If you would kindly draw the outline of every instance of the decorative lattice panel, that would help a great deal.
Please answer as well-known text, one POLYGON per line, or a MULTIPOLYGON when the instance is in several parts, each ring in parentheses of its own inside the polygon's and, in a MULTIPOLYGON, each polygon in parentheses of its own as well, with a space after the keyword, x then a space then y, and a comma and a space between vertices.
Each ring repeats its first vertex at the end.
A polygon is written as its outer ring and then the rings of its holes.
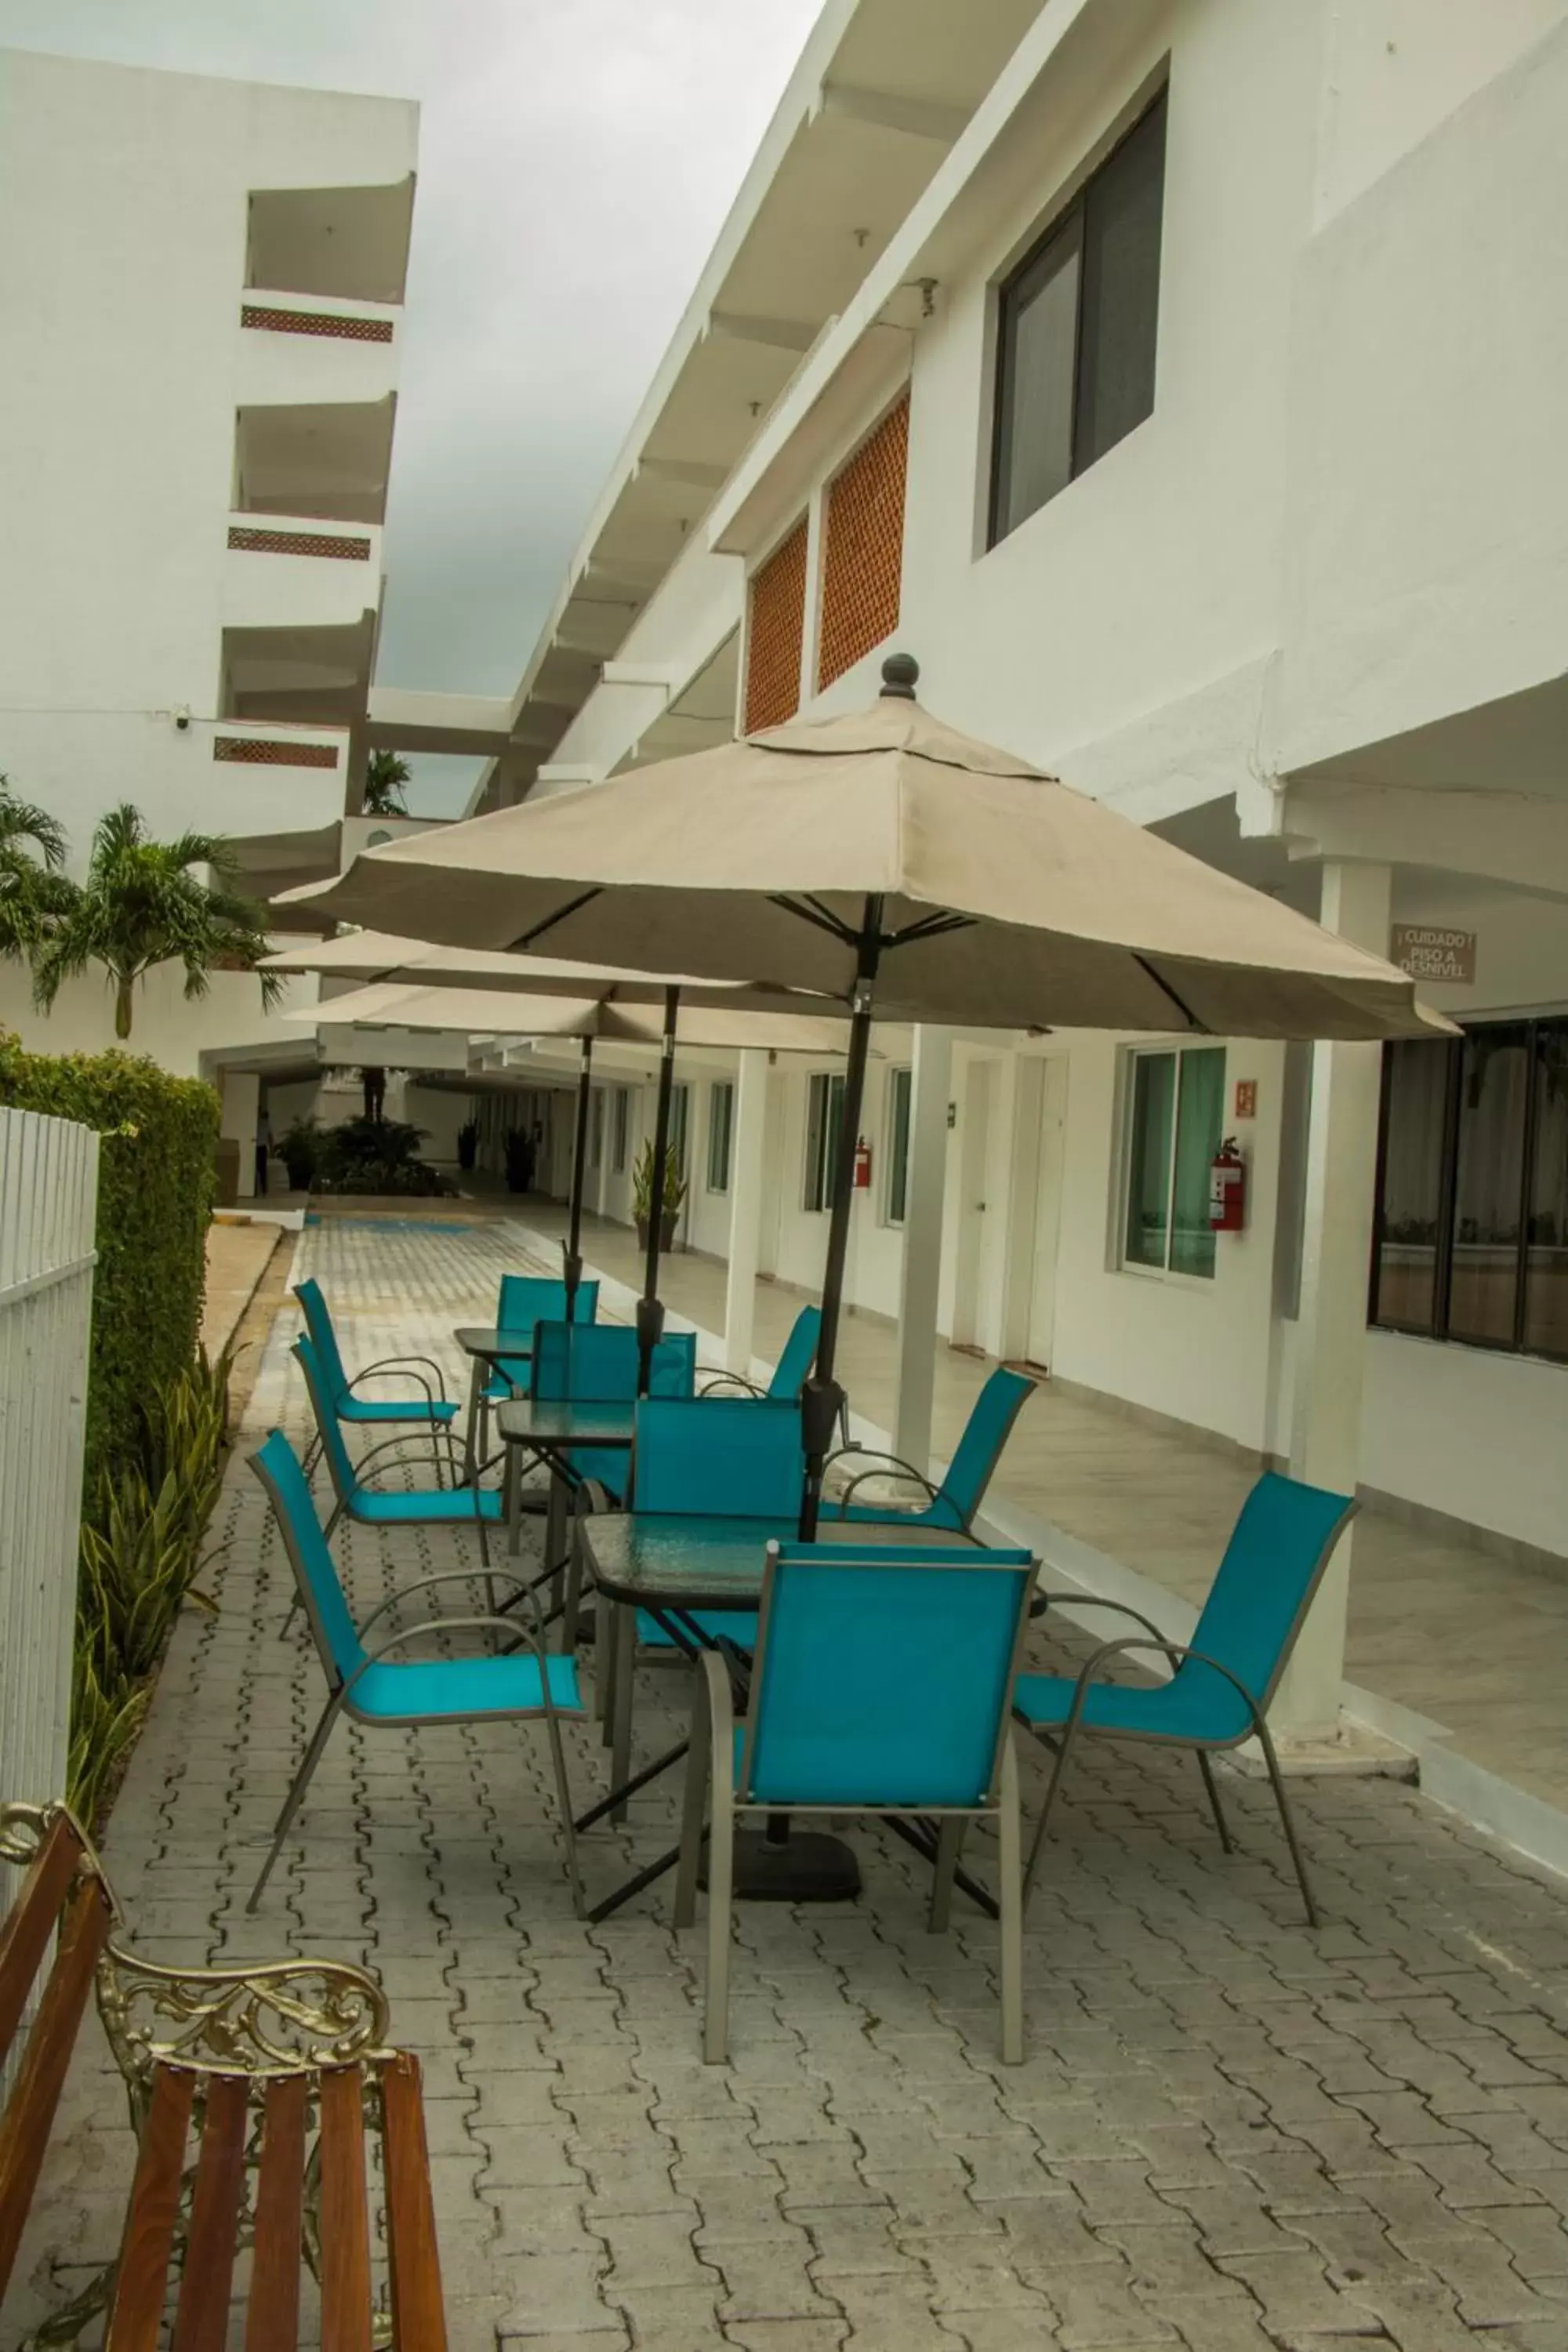
POLYGON ((798 709, 807 555, 807 524, 804 519, 751 579, 744 726, 747 734, 784 723, 798 709))
POLYGON ((241 328, 383 343, 392 342, 394 331, 392 321, 348 316, 308 312, 244 304, 241 312, 241 328))
POLYGON ((338 753, 335 746, 276 739, 251 739, 219 736, 214 741, 214 760, 244 763, 331 769, 338 765, 338 753))
POLYGON ((909 427, 909 398, 907 393, 845 466, 830 487, 826 504, 824 564, 818 657, 818 688, 825 688, 893 632, 900 619, 902 548, 909 427))
POLYGON ((227 535, 228 549, 233 550, 363 562, 369 562, 370 541, 362 538, 230 526, 227 535))

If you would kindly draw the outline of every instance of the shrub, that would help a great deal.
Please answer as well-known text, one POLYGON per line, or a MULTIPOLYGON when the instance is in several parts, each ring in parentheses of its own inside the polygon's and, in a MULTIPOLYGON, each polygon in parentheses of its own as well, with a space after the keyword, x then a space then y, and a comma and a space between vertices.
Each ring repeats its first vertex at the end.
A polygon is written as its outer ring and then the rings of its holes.
POLYGON ((360 1117, 321 1131, 318 1141, 317 1188, 325 1193, 437 1196, 450 1188, 417 1155, 426 1132, 406 1123, 360 1117))
POLYGON ((106 1475, 144 1464, 147 1400, 189 1372, 195 1358, 204 1291, 205 1238, 215 1188, 219 1110, 216 1093, 202 1082, 174 1077, 150 1060, 119 1052, 58 1057, 25 1053, 13 1036, 0 1035, 0 1103, 79 1122, 100 1135, 91 1371, 89 1391, 84 1496, 95 1501, 106 1475))

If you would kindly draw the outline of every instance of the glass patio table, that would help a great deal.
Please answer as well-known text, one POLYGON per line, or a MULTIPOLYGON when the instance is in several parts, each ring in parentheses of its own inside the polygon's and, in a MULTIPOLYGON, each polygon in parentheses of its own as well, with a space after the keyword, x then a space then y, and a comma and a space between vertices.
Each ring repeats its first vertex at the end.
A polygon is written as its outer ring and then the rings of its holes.
POLYGON ((504 1363, 531 1363, 532 1330, 508 1330, 493 1327, 458 1327, 454 1332, 455 1342, 469 1359, 470 1366, 465 1441, 465 1468, 470 1483, 477 1474, 477 1434, 479 1420, 481 1393, 491 1373, 504 1363))
MULTIPOLYGON (((615 1681, 610 1793, 575 1822, 580 1831, 621 1810, 626 1800, 689 1753, 686 1738, 630 1777, 630 1686, 636 1611, 645 1611, 692 1658, 717 1640, 697 1622, 699 1614, 754 1612, 760 1605, 767 1543, 797 1541, 795 1522, 632 1512, 591 1514, 578 1523, 578 1535, 598 1593, 623 1616, 616 1636, 626 1644, 615 1681)), ((766 1832, 741 1831, 735 1843, 735 1894, 752 1900, 845 1900, 859 1891, 859 1872, 852 1851, 838 1839, 816 1832, 790 1834, 783 1819, 771 1819, 766 1832)), ((868 1548, 942 1548, 973 1539, 927 1527, 858 1522, 841 1530, 825 1522, 818 1541, 868 1548)), ((599 1921, 673 1867, 679 1857, 677 1845, 637 1872, 588 1914, 599 1921)), ((889 1816, 889 1826, 932 1860, 936 1840, 919 1824, 889 1816)), ((985 1890, 961 1871, 956 1882, 988 1912, 995 1908, 985 1890)))

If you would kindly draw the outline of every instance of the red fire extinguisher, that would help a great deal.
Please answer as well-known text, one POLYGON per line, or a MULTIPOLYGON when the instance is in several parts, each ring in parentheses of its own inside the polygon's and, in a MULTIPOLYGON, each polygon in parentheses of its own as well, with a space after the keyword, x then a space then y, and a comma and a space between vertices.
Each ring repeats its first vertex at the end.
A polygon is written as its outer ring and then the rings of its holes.
POLYGON ((1209 1223, 1215 1232, 1238 1232, 1244 1229, 1247 1183, 1247 1166, 1235 1138, 1225 1139, 1210 1167, 1209 1223))
POLYGON ((854 1189, 869 1189, 872 1176, 872 1158, 870 1146, 866 1137, 862 1136, 857 1141, 854 1158, 854 1189))

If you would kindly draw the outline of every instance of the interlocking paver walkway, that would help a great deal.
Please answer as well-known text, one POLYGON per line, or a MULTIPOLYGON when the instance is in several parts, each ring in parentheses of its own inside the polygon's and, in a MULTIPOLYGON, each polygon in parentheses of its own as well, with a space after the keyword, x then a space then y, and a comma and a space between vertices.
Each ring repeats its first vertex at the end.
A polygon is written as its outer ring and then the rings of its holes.
MULTIPOLYGON (((1098 2352, 1158 2344, 1227 2352, 1371 2343, 1429 2352, 1461 2344, 1568 2352, 1568 1918, 1560 1887, 1388 1780, 1299 1783, 1298 1804, 1328 1924, 1306 1930, 1265 1790, 1238 1774, 1226 1781, 1242 1851, 1219 1853, 1191 1769, 1105 1748, 1077 1772, 1028 1924, 1028 2061, 999 2065, 992 1925, 959 1904, 950 1936, 925 1933, 921 1870, 908 1850, 857 1825, 866 1892, 853 1906, 740 1909, 730 2066, 700 2063, 699 1941, 668 1927, 668 1884, 598 1928, 571 1916, 542 1739, 529 1731, 336 1737, 258 1919, 242 1910, 269 1824, 321 1696, 314 1657, 282 1635, 288 1570, 253 1480, 237 1459, 224 1491, 221 1615, 183 1620, 108 1844, 142 1940, 157 1958, 315 1949, 365 1959, 388 1985, 397 2038, 421 2052, 454 2346, 547 2352, 1098 2352)), ((451 1231, 338 1222, 308 1230, 300 1255, 335 1303, 351 1363, 403 1346, 451 1356, 451 1326, 488 1315, 497 1274, 536 1246, 504 1223, 451 1231)), ((130 2144, 111 2078, 80 2065, 25 2263, 45 2300, 110 2249, 130 2144)), ((668 1840, 680 1790, 671 1776, 584 1842, 590 1885, 606 1886, 668 1840)), ((348 1532, 340 1549, 360 1604, 452 1557, 452 1539, 348 1532)), ((279 1318, 249 1406, 247 1434, 305 1430, 289 1314, 279 1318)), ((637 1731, 649 1749, 674 1738, 687 1705, 682 1670, 646 1668, 637 1731)), ((568 1759, 581 1803, 605 1781, 597 1735, 572 1731, 568 1759)))

